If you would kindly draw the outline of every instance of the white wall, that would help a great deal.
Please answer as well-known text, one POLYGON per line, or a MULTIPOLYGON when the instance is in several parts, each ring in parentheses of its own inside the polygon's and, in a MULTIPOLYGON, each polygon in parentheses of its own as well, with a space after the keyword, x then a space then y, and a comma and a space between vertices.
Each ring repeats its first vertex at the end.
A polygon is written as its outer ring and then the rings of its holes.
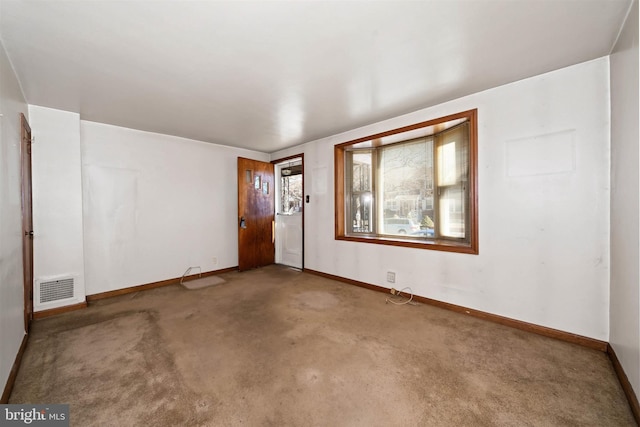
POLYGON ((640 211, 639 196, 640 192, 639 109, 639 87, 638 2, 635 1, 619 39, 610 58, 611 74, 611 135, 612 157, 611 186, 611 238, 610 343, 619 359, 635 391, 636 395, 640 395, 640 233, 640 211))
POLYGON ((178 277, 190 266, 200 266, 203 272, 238 266, 237 231, 237 156, 269 161, 269 155, 261 153, 81 120, 86 286, 88 295, 178 277))
POLYGON ((32 135, 36 141, 32 147, 33 185, 34 258, 34 279, 36 286, 34 292, 34 312, 85 301, 83 233, 82 218, 82 185, 80 145, 80 119, 78 114, 59 110, 30 105, 29 110, 32 135), (39 304, 37 288, 38 281, 46 281, 69 276, 74 277, 74 298, 39 304))
POLYGON ((388 287, 385 274, 389 270, 396 272, 396 288, 409 286, 419 295, 602 340, 608 340, 609 326, 609 111, 608 58, 596 60, 482 92, 430 108, 272 154, 273 159, 305 151, 305 192, 311 195, 311 204, 305 204, 305 268, 388 287), (479 256, 334 240, 333 148, 336 144, 379 132, 478 107, 479 169, 479 256), (535 170, 517 170, 516 164, 507 164, 505 149, 513 139, 534 150, 539 142, 559 141, 570 149, 556 162, 564 168, 564 173, 535 175, 535 170))
POLYGON ((20 165, 20 112, 28 117, 27 105, 16 77, 7 57, 3 44, 0 40, 0 216, 0 394, 4 387, 24 335, 24 306, 22 250, 21 180, 20 165))

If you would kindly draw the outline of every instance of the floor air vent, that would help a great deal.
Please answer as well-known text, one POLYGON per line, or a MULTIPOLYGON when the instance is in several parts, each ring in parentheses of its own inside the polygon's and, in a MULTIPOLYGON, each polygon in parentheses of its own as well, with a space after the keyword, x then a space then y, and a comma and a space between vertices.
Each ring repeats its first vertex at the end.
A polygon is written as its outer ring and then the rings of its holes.
POLYGON ((44 282, 40 282, 40 296, 39 300, 40 304, 72 298, 74 297, 74 277, 64 278, 44 282))

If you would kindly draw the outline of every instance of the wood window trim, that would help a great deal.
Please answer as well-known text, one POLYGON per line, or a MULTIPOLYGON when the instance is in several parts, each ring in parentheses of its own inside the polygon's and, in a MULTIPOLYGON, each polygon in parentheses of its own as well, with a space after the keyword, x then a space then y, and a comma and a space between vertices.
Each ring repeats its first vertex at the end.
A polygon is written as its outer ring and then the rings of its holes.
POLYGON ((415 248, 469 254, 479 254, 478 228, 478 160, 477 119, 477 108, 458 113, 371 135, 334 145, 335 229, 335 240, 415 248), (418 241, 406 239, 375 236, 359 236, 347 235, 345 221, 345 152, 347 148, 360 143, 371 141, 374 147, 383 138, 397 134, 437 125, 446 122, 466 118, 470 124, 469 135, 469 152, 470 158, 469 169, 470 202, 469 211, 471 228, 470 233, 470 242, 464 244, 446 240, 436 240, 418 241))

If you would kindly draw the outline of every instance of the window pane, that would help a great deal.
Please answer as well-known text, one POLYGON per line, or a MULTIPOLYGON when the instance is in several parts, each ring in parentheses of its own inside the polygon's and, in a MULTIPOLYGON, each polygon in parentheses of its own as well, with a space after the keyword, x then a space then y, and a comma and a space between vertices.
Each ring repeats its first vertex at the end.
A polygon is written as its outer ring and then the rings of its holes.
POLYGON ((427 216, 433 217, 433 142, 431 138, 380 148, 379 177, 380 182, 379 186, 382 202, 379 227, 379 234, 402 235, 419 235, 421 231, 421 224, 425 224, 426 229, 427 216))
POLYGON ((281 208, 280 213, 289 214, 299 212, 302 210, 302 175, 293 175, 289 176, 281 176, 281 208))
POLYGON ((454 185, 462 181, 467 181, 468 169, 468 125, 464 124, 452 130, 444 132, 438 136, 437 152, 438 164, 438 186, 443 186, 454 185))
POLYGON ((372 198, 371 193, 366 192, 352 195, 352 204, 351 208, 352 216, 352 228, 353 232, 369 233, 373 232, 372 211, 372 198))
POLYGON ((468 125, 464 124, 443 133, 437 136, 437 161, 438 171, 437 175, 438 197, 438 214, 437 225, 439 236, 464 239, 466 235, 468 190, 467 185, 469 167, 468 162, 468 125))
POLYGON ((372 217, 373 213, 372 172, 372 163, 373 155, 371 151, 363 152, 351 153, 351 177, 352 187, 349 210, 350 214, 350 226, 352 232, 361 233, 373 233, 373 222, 372 217))
POLYGON ((438 180, 440 185, 452 185, 456 183, 459 172, 456 166, 456 141, 452 141, 447 143, 443 144, 438 147, 438 162, 439 178, 438 180))
POLYGON ((353 169, 352 172, 352 192, 371 191, 371 170, 372 156, 371 152, 366 152, 364 153, 353 153, 352 158, 353 169))
POLYGON ((455 187, 446 187, 441 190, 441 194, 439 200, 439 232, 441 236, 457 238, 465 238, 465 205, 466 193, 460 185, 455 187))

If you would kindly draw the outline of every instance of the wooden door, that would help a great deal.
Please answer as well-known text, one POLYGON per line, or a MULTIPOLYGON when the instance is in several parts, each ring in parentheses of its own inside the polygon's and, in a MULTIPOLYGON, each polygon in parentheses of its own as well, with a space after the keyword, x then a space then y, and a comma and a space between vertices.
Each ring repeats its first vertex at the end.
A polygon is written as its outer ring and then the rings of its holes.
POLYGON ((238 265, 240 271, 261 267, 275 263, 275 251, 274 194, 275 190, 274 181, 274 166, 269 163, 238 157, 238 246, 239 250, 238 265))
POLYGON ((24 320, 25 332, 29 332, 30 324, 33 314, 33 231, 32 208, 32 192, 31 131, 30 127, 25 116, 21 113, 21 191, 23 246, 24 304, 24 320))

